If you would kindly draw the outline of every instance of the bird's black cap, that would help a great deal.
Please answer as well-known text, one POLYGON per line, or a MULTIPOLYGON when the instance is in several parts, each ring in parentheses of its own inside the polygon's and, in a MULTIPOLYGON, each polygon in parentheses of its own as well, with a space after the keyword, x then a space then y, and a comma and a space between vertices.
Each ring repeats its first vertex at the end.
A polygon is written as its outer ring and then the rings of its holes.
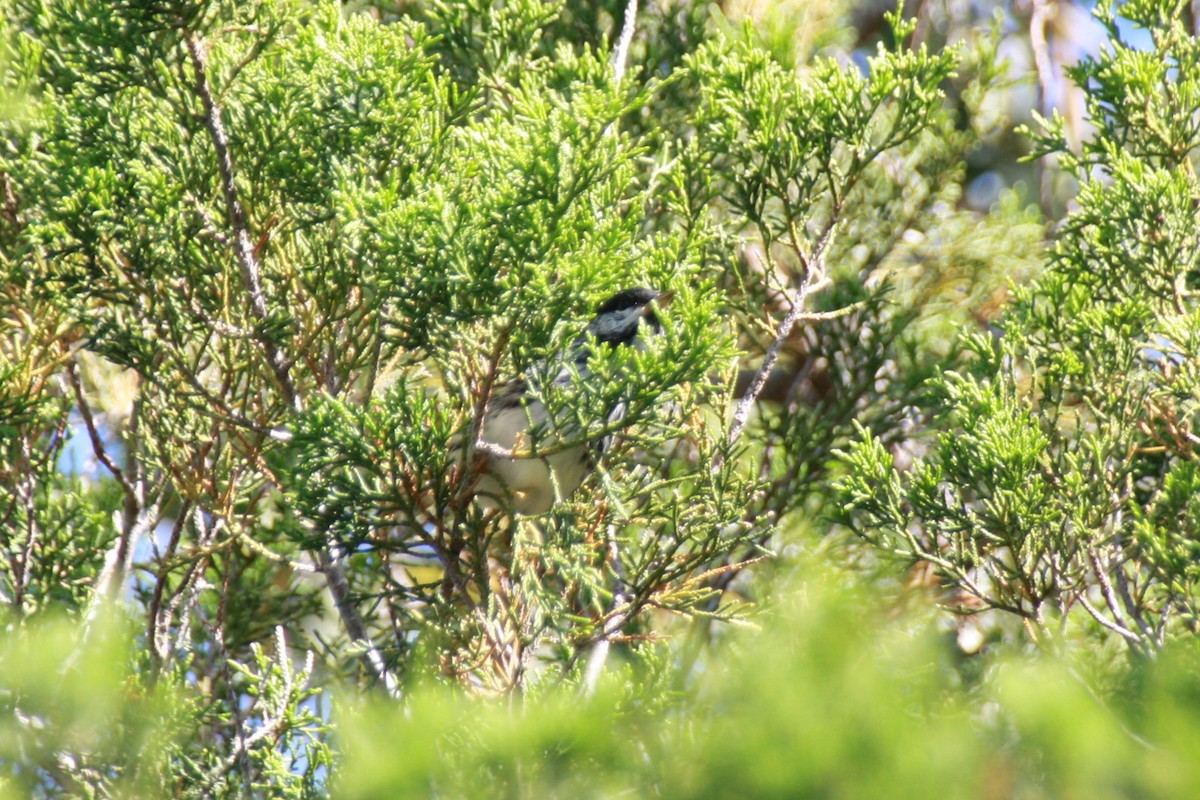
POLYGON ((598 315, 646 305, 658 297, 660 292, 641 287, 622 290, 607 300, 597 308, 596 313, 598 315))

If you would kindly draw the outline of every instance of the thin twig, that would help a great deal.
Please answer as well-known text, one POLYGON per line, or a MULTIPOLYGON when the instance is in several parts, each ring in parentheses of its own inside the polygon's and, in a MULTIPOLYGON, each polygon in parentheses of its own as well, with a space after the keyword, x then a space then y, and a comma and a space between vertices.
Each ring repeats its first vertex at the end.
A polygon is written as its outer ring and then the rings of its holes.
MULTIPOLYGON (((498 374, 500 362, 511 335, 511 326, 506 324, 499 333, 487 363, 487 368, 474 411, 471 427, 473 436, 467 441, 463 461, 466 466, 474 462, 476 450, 496 458, 511 458, 515 457, 505 448, 482 440, 484 427, 498 374)), ((465 469, 463 475, 465 481, 464 490, 474 479, 470 470, 465 469)))
POLYGON ((232 248, 234 243, 223 233, 212 219, 197 197, 190 193, 187 196, 188 201, 193 205, 193 209, 200 219, 203 224, 203 231, 221 245, 232 248))
MULTIPOLYGON (((256 744, 265 740, 275 740, 286 730, 288 705, 294 698, 294 678, 288 657, 286 639, 282 625, 276 627, 276 648, 277 664, 284 681, 283 689, 278 693, 276 702, 272 708, 264 699, 259 702, 262 720, 260 725, 247 735, 245 720, 238 718, 236 726, 237 734, 232 752, 222 761, 217 763, 206 775, 202 785, 206 791, 217 785, 219 781, 228 776, 239 763, 243 764, 244 782, 249 782, 248 766, 244 758, 256 744)), ((264 679, 267 674, 264 669, 259 675, 264 679)), ((311 663, 311 653, 306 664, 311 663)), ((304 675, 306 683, 309 675, 304 675)))

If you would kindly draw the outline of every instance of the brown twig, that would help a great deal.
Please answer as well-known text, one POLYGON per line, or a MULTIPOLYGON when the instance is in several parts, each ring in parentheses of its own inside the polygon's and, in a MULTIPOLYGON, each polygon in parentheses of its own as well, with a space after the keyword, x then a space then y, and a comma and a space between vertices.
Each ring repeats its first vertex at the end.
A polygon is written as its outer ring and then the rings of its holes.
POLYGON ((77 362, 73 359, 66 364, 66 374, 74 393, 78 409, 83 420, 97 460, 111 473, 124 492, 127 498, 136 496, 136 492, 124 472, 112 459, 107 450, 99 433, 94 417, 84 395, 78 372, 77 362))
POLYGON ((168 571, 165 567, 165 561, 175 553, 179 545, 186 522, 191 510, 191 503, 185 499, 176 514, 174 523, 165 552, 160 556, 160 566, 151 600, 148 606, 147 615, 148 620, 147 639, 151 646, 151 652, 159 664, 165 661, 168 655, 165 641, 166 637, 161 631, 159 622, 161 605, 166 588, 168 571))

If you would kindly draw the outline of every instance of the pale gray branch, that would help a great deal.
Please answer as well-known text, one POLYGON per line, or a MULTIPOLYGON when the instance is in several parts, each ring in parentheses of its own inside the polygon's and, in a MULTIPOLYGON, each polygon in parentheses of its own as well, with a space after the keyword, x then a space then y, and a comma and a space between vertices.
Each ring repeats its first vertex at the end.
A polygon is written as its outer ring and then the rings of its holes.
MULTIPOLYGON (((246 214, 241 201, 227 133, 224 126, 222 109, 215 99, 209 80, 204 45, 194 33, 189 33, 186 38, 187 47, 196 76, 196 89, 203 103, 205 114, 204 121, 217 156, 217 165, 224 196, 228 221, 233 233, 233 244, 254 317, 262 323, 270 318, 262 283, 261 268, 249 230, 246 214)), ((266 333, 257 338, 288 404, 298 410, 298 398, 284 353, 266 333)))
MULTIPOLYGON (((217 156, 217 164, 234 248, 254 317, 261 323, 269 320, 269 312, 262 283, 261 268, 249 230, 246 214, 241 201, 227 133, 224 126, 222 109, 216 100, 209 81, 204 44, 195 33, 188 32, 186 45, 196 77, 196 90, 201 99, 205 114, 204 121, 217 156)), ((398 696, 398 684, 386 666, 380 653, 368 636, 365 625, 350 597, 349 587, 340 562, 341 550, 332 544, 317 551, 322 570, 326 576, 328 588, 351 639, 365 647, 365 657, 370 667, 392 696, 398 696)), ((258 339, 288 405, 296 410, 300 410, 300 403, 283 351, 268 335, 263 334, 258 339)))
POLYGON ((638 12, 638 0, 628 0, 626 8, 622 30, 618 42, 617 47, 612 56, 612 65, 615 84, 620 84, 624 78, 629 51, 636 26, 636 19, 638 12))
POLYGON ((371 640, 361 616, 350 598, 350 588, 340 561, 340 549, 331 544, 327 549, 319 549, 320 571, 326 576, 327 584, 347 632, 351 640, 363 647, 365 659, 390 696, 398 699, 400 695, 398 682, 388 669, 381 653, 371 640))
MULTIPOLYGON (((790 310, 782 321, 750 386, 736 407, 728 439, 731 446, 740 439, 758 396, 762 391, 786 341, 796 322, 804 316, 804 306, 809 295, 824 288, 830 283, 825 274, 825 257, 835 226, 831 224, 819 242, 814 252, 811 267, 806 273, 803 281, 793 294, 790 310)), ((721 466, 718 459, 717 467, 721 466)))

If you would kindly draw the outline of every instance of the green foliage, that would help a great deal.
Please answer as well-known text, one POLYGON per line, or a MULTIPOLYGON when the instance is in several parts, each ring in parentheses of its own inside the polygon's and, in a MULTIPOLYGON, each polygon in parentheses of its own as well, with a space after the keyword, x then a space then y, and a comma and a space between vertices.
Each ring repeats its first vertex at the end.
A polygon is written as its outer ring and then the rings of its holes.
POLYGON ((1108 4, 1097 11, 1113 42, 1072 70, 1098 128, 1077 153, 1058 117, 1032 134, 1035 156, 1053 155, 1082 188, 1041 273, 1043 222, 1014 188, 984 212, 967 203, 971 156, 992 137, 1005 70, 983 30, 943 43, 930 19, 890 14, 856 43, 849 8, 698 4, 601 2, 417 2, 384 7, 294 0, 15 1, 0 11, 0 732, 0 792, 23 796, 283 797, 721 795, 1169 796, 1187 784, 1195 725, 1169 697, 1195 695, 1198 371, 1196 46, 1175 2, 1128 2, 1120 13, 1152 31, 1152 54, 1123 43, 1108 4), (485 413, 518 380, 548 417, 511 450, 524 461, 585 447, 594 462, 580 488, 541 514, 516 514, 513 487, 488 490, 485 413), (614 350, 580 338, 600 301, 632 285, 674 293, 658 334, 614 350), (928 595, 960 612, 1012 611, 1022 626, 936 616, 928 595), (1014 661, 1030 637, 1055 657, 1014 661), (879 586, 860 584, 830 561, 850 561, 879 586), (586 381, 569 354, 590 345, 586 381), (1114 659, 1113 636, 1144 659, 1114 659), (832 517, 860 532, 863 544, 846 542, 832 517), (110 632, 109 605, 129 626, 110 632), (911 568, 902 589, 891 560, 911 568))
POLYGON ((530 700, 515 708, 503 703, 481 704, 436 691, 417 694, 407 713, 374 704, 351 703, 343 710, 347 763, 335 785, 335 797, 364 798, 435 794, 454 797, 609 797, 623 792, 681 797, 873 796, 906 797, 1174 797, 1184 793, 1197 772, 1189 751, 1198 733, 1194 716, 1184 712, 1178 699, 1196 691, 1196 651, 1175 649, 1141 673, 1131 716, 1099 706, 1076 671, 1061 664, 1016 659, 999 665, 970 693, 961 692, 962 666, 946 658, 931 620, 889 620, 871 608, 879 600, 860 590, 849 591, 845 574, 811 575, 801 596, 778 607, 766 630, 740 633, 725 656, 709 662, 696 687, 665 710, 620 695, 616 682, 584 702, 555 697, 530 700))
POLYGON ((332 762, 330 746, 319 738, 330 730, 313 705, 320 690, 310 687, 312 660, 299 672, 288 662, 286 642, 278 637, 274 656, 255 643, 248 665, 230 664, 233 686, 246 699, 235 712, 240 732, 228 758, 216 754, 197 734, 212 723, 202 688, 186 685, 188 664, 181 663, 156 684, 145 682, 146 665, 133 644, 132 629, 109 608, 98 608, 80 640, 80 628, 74 621, 57 619, 28 626, 6 640, 0 655, 0 702, 6 718, 0 729, 0 797, 88 796, 160 796, 165 792, 188 797, 228 796, 244 789, 247 797, 265 789, 274 797, 312 797, 322 790, 332 762))
POLYGON ((0 730, 0 797, 64 796, 105 796, 153 792, 167 776, 167 753, 184 717, 167 687, 148 687, 137 674, 124 621, 102 609, 81 641, 78 624, 64 619, 43 619, 5 638, 0 654, 0 704, 5 714, 0 730))
POLYGON ((778 240, 790 247, 803 266, 818 253, 806 252, 803 235, 811 224, 824 223, 818 243, 839 223, 845 197, 863 173, 881 154, 912 139, 929 125, 941 98, 937 86, 951 74, 956 56, 952 50, 934 56, 922 51, 902 53, 882 50, 870 60, 868 77, 844 69, 832 59, 817 59, 810 74, 801 77, 780 67, 768 54, 744 42, 710 44, 699 51, 690 64, 702 87, 697 123, 704 147, 728 155, 717 163, 732 175, 727 196, 732 206, 757 228, 767 251, 778 240))
POLYGON ((1081 183, 1077 206, 1062 226, 1045 276, 1017 292, 999 342, 974 341, 973 377, 948 376, 939 383, 944 410, 932 453, 906 476, 891 472, 887 451, 868 438, 848 453, 847 519, 870 541, 909 560, 930 562, 947 583, 981 605, 1016 612, 1054 637, 1047 615, 1086 614, 1143 656, 1196 631, 1197 583, 1187 561, 1197 546, 1184 497, 1190 482, 1199 386, 1190 378, 1195 357, 1196 211, 1199 194, 1194 112, 1196 41, 1185 32, 1176 5, 1147 3, 1122 6, 1131 23, 1154 26, 1154 51, 1135 51, 1118 38, 1111 6, 1097 12, 1114 37, 1110 47, 1070 72, 1086 91, 1096 130, 1077 155, 1066 144, 1061 117, 1034 136, 1040 152, 1060 154, 1064 168, 1081 183))

